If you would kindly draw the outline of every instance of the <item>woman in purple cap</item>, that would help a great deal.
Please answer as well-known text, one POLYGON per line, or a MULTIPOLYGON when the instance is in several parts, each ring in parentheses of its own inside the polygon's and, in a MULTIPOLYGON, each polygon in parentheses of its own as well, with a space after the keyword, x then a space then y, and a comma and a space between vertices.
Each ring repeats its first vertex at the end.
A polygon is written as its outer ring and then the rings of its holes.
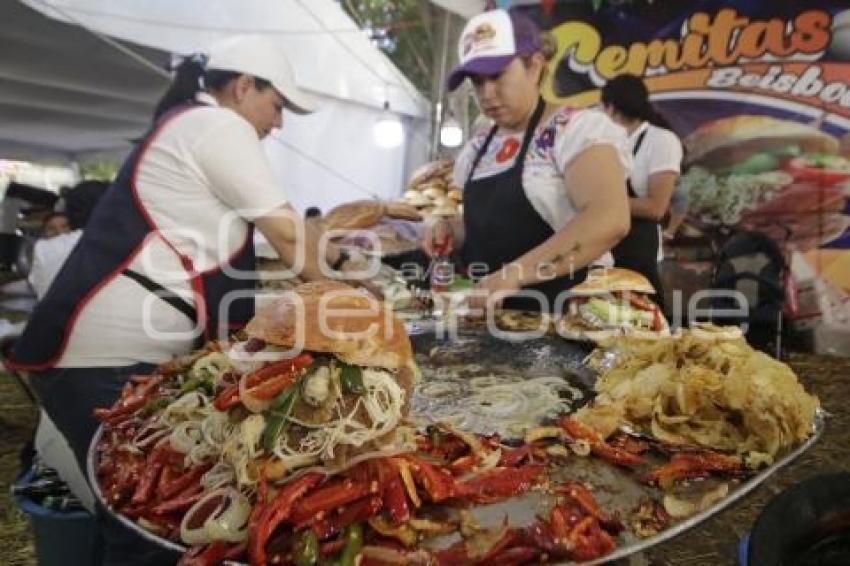
POLYGON ((439 221, 425 238, 424 250, 445 249, 447 239, 460 253, 472 277, 481 276, 469 301, 472 308, 485 307, 489 295, 494 304, 507 294, 506 308, 548 311, 564 306, 556 299, 569 288, 585 279, 587 265, 604 255, 628 232, 630 223, 625 181, 630 162, 624 130, 599 111, 569 109, 545 102, 538 91, 547 69, 541 32, 532 21, 517 11, 490 10, 472 18, 464 29, 459 44, 460 63, 448 77, 448 89, 455 90, 467 77, 472 82, 480 110, 493 123, 473 134, 458 157, 454 171, 456 182, 464 188, 464 221, 439 221))

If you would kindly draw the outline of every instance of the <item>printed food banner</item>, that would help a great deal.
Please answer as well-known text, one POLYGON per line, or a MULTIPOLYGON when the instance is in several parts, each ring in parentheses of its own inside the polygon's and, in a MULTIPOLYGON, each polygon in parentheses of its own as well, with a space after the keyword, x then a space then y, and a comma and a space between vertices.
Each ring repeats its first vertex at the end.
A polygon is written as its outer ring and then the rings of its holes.
POLYGON ((795 258, 795 275, 812 278, 845 300, 850 292, 850 61, 850 1, 739 0, 735 1, 609 0, 596 11, 591 3, 560 2, 528 9, 531 15, 557 38, 558 48, 543 90, 544 98, 577 106, 598 104, 600 87, 610 78, 626 72, 644 77, 654 105, 681 138, 687 151, 679 191, 687 206, 686 230, 706 233, 720 226, 758 230, 770 236, 795 258))

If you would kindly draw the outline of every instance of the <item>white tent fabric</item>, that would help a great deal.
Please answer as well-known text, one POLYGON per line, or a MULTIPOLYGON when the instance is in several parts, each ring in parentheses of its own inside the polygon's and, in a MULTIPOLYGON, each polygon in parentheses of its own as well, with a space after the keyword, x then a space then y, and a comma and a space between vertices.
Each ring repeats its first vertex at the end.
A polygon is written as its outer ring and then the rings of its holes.
POLYGON ((467 19, 485 10, 485 0, 431 0, 432 3, 444 9, 457 14, 467 19))
POLYGON ((261 33, 278 42, 292 62, 301 84, 318 93, 379 108, 388 100, 394 111, 417 117, 427 116, 427 103, 389 59, 373 46, 368 38, 333 0, 179 0, 146 0, 142 2, 116 2, 112 0, 22 0, 32 7, 60 20, 69 21, 127 41, 180 54, 203 52, 216 40, 239 33, 261 33))
POLYGON ((205 50, 215 40, 235 33, 260 32, 279 42, 293 62, 300 83, 322 100, 322 110, 311 116, 284 115, 285 127, 265 144, 284 191, 296 207, 318 206, 325 210, 340 202, 369 197, 394 198, 402 191, 406 171, 420 164, 427 156, 428 103, 332 0, 244 0, 240 2, 204 0, 121 2, 86 0, 9 0, 0 3, 0 130, 0 158, 92 160, 104 155, 120 159, 147 127, 152 108, 168 81, 163 70, 172 53, 186 54, 205 50), (376 145, 371 127, 381 118, 385 101, 389 101, 392 113, 401 116, 405 127, 405 144, 389 151, 376 145))
MULTIPOLYGON (((168 80, 83 29, 51 20, 15 1, 0 2, 0 102, 0 158, 62 162, 103 153, 125 153, 130 147, 130 140, 140 135, 148 125, 153 105, 164 89, 168 80)), ((169 59, 167 52, 133 46, 141 56, 164 69, 169 59)))
MULTIPOLYGON (((485 10, 486 3, 485 0, 430 0, 433 4, 468 19, 485 10)), ((513 0, 508 4, 512 5, 525 5, 538 4, 541 0, 513 0)))
POLYGON ((371 108, 321 96, 322 110, 309 116, 284 116, 284 128, 272 135, 265 145, 275 172, 282 181, 292 204, 300 210, 316 205, 326 212, 333 206, 348 201, 367 198, 393 199, 400 197, 409 169, 425 162, 428 148, 427 123, 403 117, 402 121, 407 137, 408 145, 390 149, 377 147, 371 134, 373 126, 379 115, 371 108), (321 167, 314 164, 317 159, 322 160, 327 166, 321 167))

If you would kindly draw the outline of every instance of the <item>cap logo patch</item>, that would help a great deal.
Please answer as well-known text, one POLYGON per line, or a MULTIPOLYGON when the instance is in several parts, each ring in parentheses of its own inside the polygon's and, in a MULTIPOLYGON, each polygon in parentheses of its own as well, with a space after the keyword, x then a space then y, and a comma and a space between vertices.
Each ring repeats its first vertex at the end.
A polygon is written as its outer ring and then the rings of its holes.
POLYGON ((463 52, 464 56, 469 54, 473 50, 480 49, 484 47, 494 39, 496 35, 496 31, 491 24, 484 22, 477 26, 471 33, 467 33, 463 38, 463 52))

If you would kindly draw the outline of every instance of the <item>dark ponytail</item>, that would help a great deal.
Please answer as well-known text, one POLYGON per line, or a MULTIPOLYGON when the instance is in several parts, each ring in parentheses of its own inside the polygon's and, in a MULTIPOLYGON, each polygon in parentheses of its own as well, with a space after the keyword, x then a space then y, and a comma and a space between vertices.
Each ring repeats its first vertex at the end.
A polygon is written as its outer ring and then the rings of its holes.
POLYGON ((628 118, 645 121, 664 129, 672 130, 671 126, 663 116, 657 112, 649 100, 648 90, 642 79, 634 75, 628 74, 622 74, 608 81, 602 89, 601 98, 603 104, 610 105, 616 110, 628 118))
POLYGON ((650 105, 651 110, 646 117, 643 117, 642 119, 657 127, 668 130, 673 131, 673 128, 663 115, 658 112, 650 105))
POLYGON ((200 59, 192 57, 184 60, 176 67, 174 77, 168 89, 158 102, 154 112, 154 121, 158 120, 164 114, 176 107, 194 100, 196 95, 204 89, 204 79, 205 71, 203 63, 200 59))
MULTIPOLYGON (((214 92, 222 90, 229 83, 239 77, 242 73, 214 69, 210 70, 205 70, 205 60, 203 56, 196 55, 181 62, 175 70, 175 75, 168 89, 161 98, 155 109, 153 118, 155 122, 162 116, 174 108, 194 101, 198 93, 203 91, 214 92)), ((262 90, 271 86, 271 82, 255 77, 254 81, 256 90, 262 90)))

